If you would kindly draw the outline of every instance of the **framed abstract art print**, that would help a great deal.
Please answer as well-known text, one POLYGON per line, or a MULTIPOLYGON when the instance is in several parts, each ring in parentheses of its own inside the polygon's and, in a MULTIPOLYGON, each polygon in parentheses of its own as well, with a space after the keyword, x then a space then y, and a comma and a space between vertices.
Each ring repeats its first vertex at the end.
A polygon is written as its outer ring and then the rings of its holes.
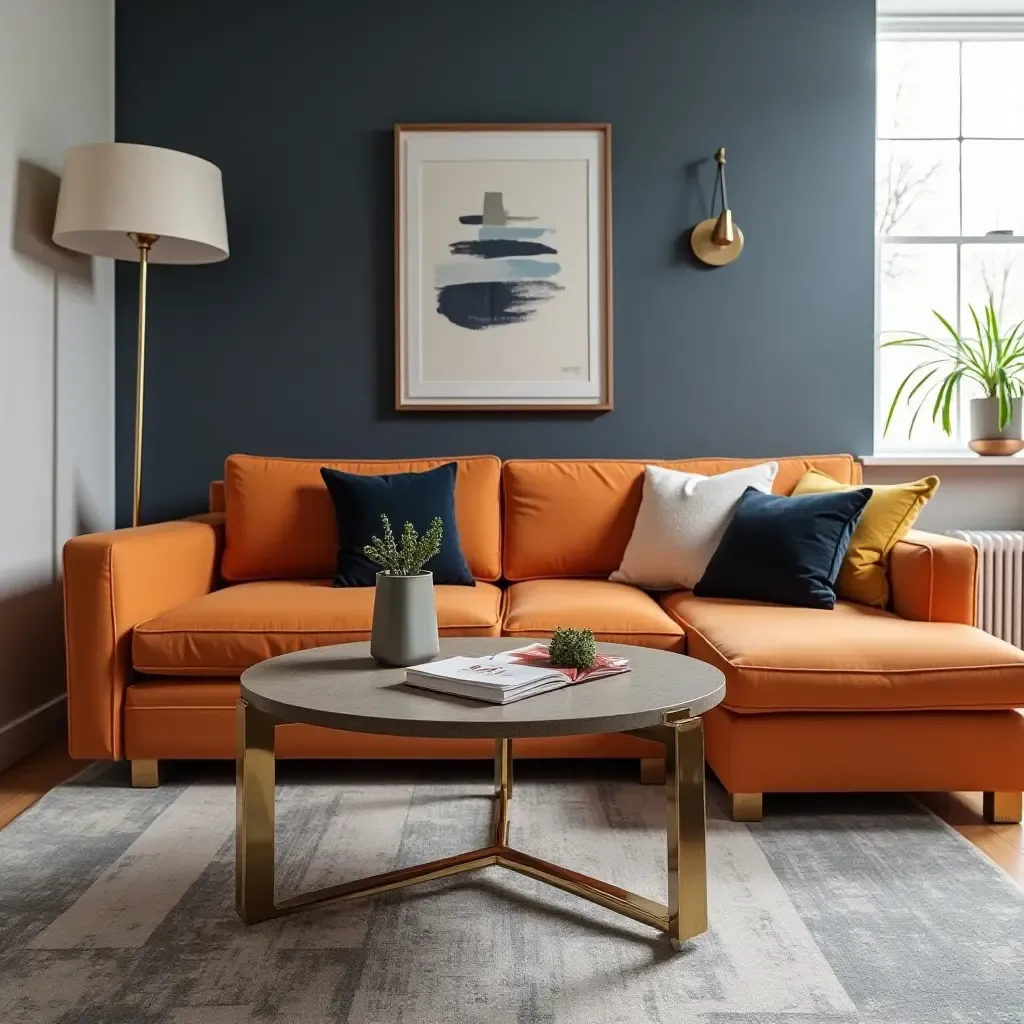
POLYGON ((407 410, 608 410, 612 407, 610 126, 605 124, 400 125, 395 128, 396 304, 396 408, 407 410))

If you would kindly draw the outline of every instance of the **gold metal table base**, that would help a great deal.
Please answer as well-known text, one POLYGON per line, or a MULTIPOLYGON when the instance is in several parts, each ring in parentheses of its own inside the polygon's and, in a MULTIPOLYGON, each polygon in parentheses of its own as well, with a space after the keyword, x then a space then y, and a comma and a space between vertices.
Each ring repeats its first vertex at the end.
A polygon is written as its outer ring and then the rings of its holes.
POLYGON ((498 865, 541 881, 667 933, 676 947, 707 931, 707 908, 703 731, 700 718, 666 716, 665 725, 635 732, 639 735, 666 744, 668 905, 663 904, 600 880, 513 849, 509 845, 509 805, 513 790, 511 740, 496 739, 492 841, 489 846, 438 860, 324 888, 279 902, 275 898, 274 719, 240 699, 237 708, 238 748, 237 779, 236 910, 247 925, 299 911, 352 900, 480 868, 498 865))

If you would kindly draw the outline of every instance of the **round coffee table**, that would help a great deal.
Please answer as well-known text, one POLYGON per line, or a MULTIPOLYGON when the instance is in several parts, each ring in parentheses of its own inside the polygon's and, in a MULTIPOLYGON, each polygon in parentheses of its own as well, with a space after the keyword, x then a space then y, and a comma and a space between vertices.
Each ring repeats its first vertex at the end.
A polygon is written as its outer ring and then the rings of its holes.
MULTIPOLYGON (((599 652, 629 657, 632 672, 567 687, 502 706, 417 689, 404 683, 405 669, 380 667, 370 656, 368 642, 308 649, 265 661, 243 672, 238 710, 236 909, 247 924, 330 903, 345 901, 495 864, 532 877, 666 932, 676 945, 707 931, 707 910, 703 731, 700 715, 723 700, 724 675, 714 667, 680 654, 618 644, 599 644, 599 652), (276 902, 274 874, 274 727, 286 723, 300 723, 366 733, 453 738, 491 738, 495 740, 494 834, 488 847, 342 884, 276 902), (663 904, 509 847, 509 804, 512 792, 512 745, 516 737, 535 737, 625 732, 664 743, 666 751, 668 905, 663 904)), ((439 656, 482 656, 527 645, 535 638, 442 638, 439 656)))

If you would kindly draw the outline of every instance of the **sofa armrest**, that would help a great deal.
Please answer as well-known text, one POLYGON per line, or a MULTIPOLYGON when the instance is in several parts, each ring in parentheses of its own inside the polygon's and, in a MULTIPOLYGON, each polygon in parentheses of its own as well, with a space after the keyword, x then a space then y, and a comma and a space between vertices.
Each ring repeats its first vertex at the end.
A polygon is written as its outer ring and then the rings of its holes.
POLYGON ((903 618, 924 621, 975 624, 977 552, 971 544, 957 538, 911 530, 893 549, 890 556, 890 576, 893 610, 903 618))
POLYGON ((121 717, 125 686, 131 681, 131 636, 134 626, 169 608, 210 592, 216 584, 224 527, 222 514, 206 514, 191 519, 80 536, 69 540, 64 547, 64 602, 70 754, 77 758, 120 758, 122 749, 121 717))

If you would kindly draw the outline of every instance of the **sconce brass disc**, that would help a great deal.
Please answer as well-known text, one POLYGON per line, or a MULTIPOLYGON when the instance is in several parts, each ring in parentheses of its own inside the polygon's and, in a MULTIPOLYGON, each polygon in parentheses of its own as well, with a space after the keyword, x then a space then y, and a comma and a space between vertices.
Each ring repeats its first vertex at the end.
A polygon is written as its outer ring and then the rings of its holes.
POLYGON ((735 240, 729 246, 719 246, 712 242, 711 237, 718 218, 709 218, 699 223, 693 230, 691 236, 691 247, 696 257, 703 262, 712 266, 724 266, 734 261, 742 252, 744 244, 744 236, 738 225, 733 225, 735 240))

